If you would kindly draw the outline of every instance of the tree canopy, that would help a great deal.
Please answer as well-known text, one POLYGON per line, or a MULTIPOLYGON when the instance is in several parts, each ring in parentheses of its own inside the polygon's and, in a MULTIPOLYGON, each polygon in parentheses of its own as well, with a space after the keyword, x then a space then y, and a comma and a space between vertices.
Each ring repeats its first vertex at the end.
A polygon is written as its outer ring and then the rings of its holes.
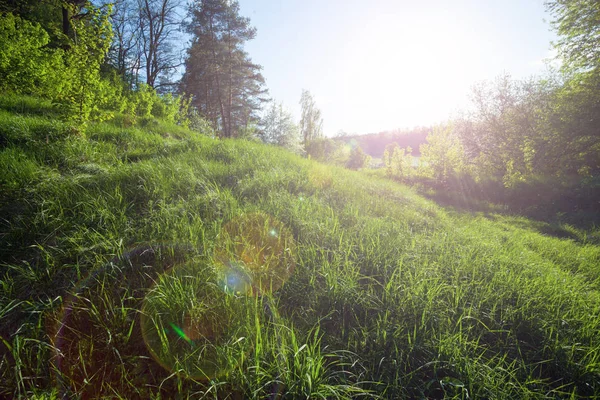
POLYGON ((323 122, 320 109, 316 107, 316 103, 311 93, 303 88, 300 102, 301 108, 300 130, 302 135, 305 147, 311 141, 323 137, 322 126, 323 122))
POLYGON ((300 133, 297 125, 293 119, 293 115, 280 103, 272 102, 271 106, 261 120, 259 134, 260 137, 264 142, 277 145, 293 151, 299 152, 301 148, 301 143, 300 133))
POLYGON ((192 103, 213 125, 219 132, 221 137, 237 137, 248 131, 258 120, 258 112, 262 104, 266 99, 266 91, 260 66, 252 62, 243 45, 255 37, 256 30, 250 26, 250 19, 239 16, 239 5, 236 1, 218 0, 197 0, 190 5, 189 11, 191 21, 186 28, 192 36, 192 42, 185 64, 185 72, 182 79, 181 89, 192 97, 192 103))
POLYGON ((585 70, 596 69, 600 66, 600 3, 596 0, 552 0, 545 3, 548 10, 554 17, 552 24, 560 38, 555 44, 564 63, 565 67, 585 70))

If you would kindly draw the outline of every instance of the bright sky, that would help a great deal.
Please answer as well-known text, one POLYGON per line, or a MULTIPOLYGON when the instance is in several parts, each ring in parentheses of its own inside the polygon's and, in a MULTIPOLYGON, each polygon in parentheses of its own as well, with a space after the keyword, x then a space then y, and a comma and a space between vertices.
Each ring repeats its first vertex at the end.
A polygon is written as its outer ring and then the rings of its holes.
POLYGON ((550 56, 550 41, 554 40, 542 0, 254 0, 239 0, 242 15, 250 18, 257 31, 257 38, 245 46, 253 61, 264 67, 263 73, 272 98, 283 103, 299 120, 300 110, 299 101, 302 88, 309 89, 322 111, 326 136, 332 136, 341 129, 349 133, 363 134, 446 121, 460 110, 466 108, 471 85, 481 80, 492 79, 506 71, 516 79, 542 73, 546 69, 542 60, 550 56))

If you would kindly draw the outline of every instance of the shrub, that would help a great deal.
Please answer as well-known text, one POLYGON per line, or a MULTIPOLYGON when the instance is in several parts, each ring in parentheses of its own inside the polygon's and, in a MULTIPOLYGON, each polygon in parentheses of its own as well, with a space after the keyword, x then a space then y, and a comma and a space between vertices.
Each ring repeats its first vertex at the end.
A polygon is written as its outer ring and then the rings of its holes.
POLYGON ((151 112, 154 117, 161 119, 167 122, 176 122, 178 114, 179 114, 181 105, 181 100, 179 96, 174 96, 169 93, 162 96, 156 95, 156 98, 153 104, 151 112))
POLYGON ((459 140, 455 135, 451 126, 444 127, 440 126, 433 129, 427 137, 427 144, 420 146, 421 156, 421 161, 420 170, 424 175, 429 176, 442 183, 447 182, 450 177, 455 174, 460 172, 464 168, 465 160, 464 150, 459 140))
POLYGON ((405 148, 401 148, 394 142, 386 146, 383 157, 384 164, 386 168, 386 175, 400 180, 408 178, 412 173, 412 149, 409 147, 405 148))
POLYGON ((112 33, 108 17, 109 11, 103 12, 89 5, 86 19, 74 19, 72 23, 78 39, 66 50, 46 47, 50 41, 49 35, 40 25, 10 14, 1 14, 0 19, 0 75, 4 77, 0 82, 0 91, 40 95, 57 103, 67 118, 82 123, 90 118, 101 119, 103 115, 101 109, 103 105, 111 104, 111 98, 116 94, 108 81, 102 80, 100 76, 100 65, 103 61, 111 41, 112 33))
POLYGON ((0 91, 24 94, 37 94, 52 97, 61 91, 61 79, 57 75, 63 69, 62 64, 63 51, 59 49, 50 50, 44 47, 50 42, 49 34, 38 24, 30 22, 12 14, 0 14, 0 69, 0 91))
POLYGON ((319 161, 332 163, 333 164, 345 165, 348 159, 348 155, 344 150, 343 144, 327 138, 320 138, 309 141, 306 146, 305 150, 308 157, 319 161))
POLYGON ((371 157, 364 152, 360 146, 357 146, 351 150, 350 156, 346 164, 347 167, 351 169, 356 170, 363 168, 369 164, 371 157))
POLYGON ((115 115, 124 114, 124 125, 134 125, 138 117, 145 120, 155 117, 169 123, 177 123, 184 126, 194 123, 205 130, 203 123, 199 118, 190 118, 189 101, 170 94, 160 95, 147 84, 140 84, 135 91, 127 90, 122 78, 109 66, 101 70, 112 39, 112 30, 109 18, 111 7, 98 8, 87 3, 84 17, 73 19, 71 23, 76 40, 70 41, 66 36, 64 49, 53 46, 49 34, 40 25, 9 13, 0 14, 0 92, 41 96, 51 101, 55 108, 65 119, 81 124, 91 121, 101 121, 115 118, 115 115))

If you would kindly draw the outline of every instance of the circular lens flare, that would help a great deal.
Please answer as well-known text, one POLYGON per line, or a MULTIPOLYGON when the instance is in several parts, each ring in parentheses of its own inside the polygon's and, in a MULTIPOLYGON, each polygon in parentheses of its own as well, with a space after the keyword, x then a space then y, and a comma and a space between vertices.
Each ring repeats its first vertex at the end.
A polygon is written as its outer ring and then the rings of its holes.
POLYGON ((223 288, 227 293, 234 294, 244 294, 248 293, 252 290, 251 286, 252 278, 246 271, 246 267, 241 264, 233 262, 229 262, 221 268, 222 276, 221 280, 223 288))
POLYGON ((160 277, 153 288, 145 297, 141 315, 142 335, 145 343, 154 359, 166 369, 187 378, 198 379, 209 379, 218 377, 227 373, 245 353, 252 334, 251 326, 253 305, 251 299, 229 295, 223 291, 214 275, 214 269, 197 265, 188 264, 177 267, 160 277))
POLYGON ((272 217, 259 213, 252 213, 241 216, 230 221, 224 226, 217 240, 214 256, 224 289, 229 292, 259 296, 275 292, 287 281, 293 272, 295 266, 294 259, 295 244, 291 232, 279 221, 272 217))
MULTIPOLYGON (((137 319, 142 298, 158 277, 174 265, 182 262, 191 251, 191 246, 160 244, 156 245, 140 245, 91 271, 77 283, 66 297, 61 308, 48 318, 48 333, 55 351, 53 361, 60 390, 84 398, 96 398, 111 395, 113 390, 124 385, 124 377, 141 364, 155 376, 160 376, 161 367, 147 364, 148 352, 142 342, 134 339, 141 336, 141 330, 137 319)), ((136 377, 143 382, 148 376, 136 377)))

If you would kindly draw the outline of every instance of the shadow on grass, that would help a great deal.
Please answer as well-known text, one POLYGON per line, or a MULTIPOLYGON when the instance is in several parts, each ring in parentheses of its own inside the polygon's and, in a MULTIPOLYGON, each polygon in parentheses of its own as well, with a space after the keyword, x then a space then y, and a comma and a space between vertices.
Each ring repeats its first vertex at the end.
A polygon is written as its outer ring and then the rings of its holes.
POLYGON ((460 213, 479 214, 496 221, 501 220, 523 229, 533 230, 545 235, 577 241, 583 243, 600 244, 600 179, 572 179, 568 181, 537 180, 526 183, 521 183, 511 188, 505 188, 500 183, 492 181, 477 183, 468 177, 454 177, 444 184, 424 179, 413 182, 413 187, 422 195, 445 207, 460 213))
POLYGON ((0 110, 5 110, 14 113, 19 114, 43 116, 58 117, 62 115, 62 114, 59 108, 49 100, 45 100, 35 97, 24 95, 14 95, 6 95, 0 96, 0 110))

